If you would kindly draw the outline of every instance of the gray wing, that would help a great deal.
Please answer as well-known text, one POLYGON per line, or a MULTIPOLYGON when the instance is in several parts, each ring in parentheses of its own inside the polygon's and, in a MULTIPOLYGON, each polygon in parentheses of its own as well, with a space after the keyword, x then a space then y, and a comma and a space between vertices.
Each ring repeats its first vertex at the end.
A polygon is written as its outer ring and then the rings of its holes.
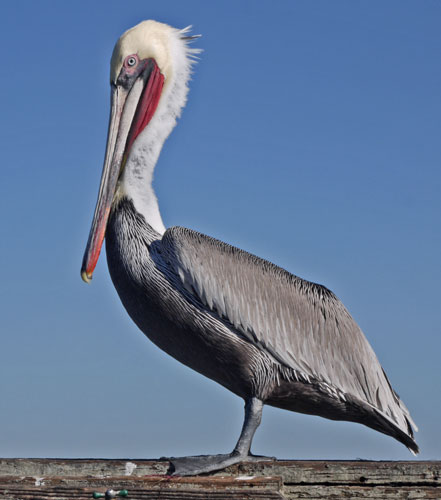
POLYGON ((173 227, 166 231, 162 239, 162 248, 168 255, 168 261, 185 288, 195 295, 207 307, 221 318, 232 324, 238 333, 269 354, 278 362, 300 372, 306 380, 312 377, 343 393, 350 394, 374 407, 398 425, 403 431, 408 432, 407 418, 414 426, 406 408, 393 390, 374 352, 360 329, 339 299, 327 288, 304 280, 295 276, 265 260, 217 240, 185 228, 173 227))

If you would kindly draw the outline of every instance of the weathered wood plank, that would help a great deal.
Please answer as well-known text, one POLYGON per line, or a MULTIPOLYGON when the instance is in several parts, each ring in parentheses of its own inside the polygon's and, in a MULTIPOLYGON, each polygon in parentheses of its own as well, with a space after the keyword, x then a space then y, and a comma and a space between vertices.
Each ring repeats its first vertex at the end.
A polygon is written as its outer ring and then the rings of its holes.
MULTIPOLYGON (((301 461, 288 461, 274 460, 239 464, 230 467, 212 476, 220 476, 237 475, 282 476, 287 483, 319 483, 340 482, 357 484, 362 483, 424 483, 441 485, 441 461, 318 461, 313 460, 301 461)), ((142 477, 148 475, 165 475, 169 466, 169 461, 141 460, 76 459, 0 459, 0 477, 13 476, 28 476, 32 477, 63 476, 76 477, 91 476, 102 477, 121 476, 142 477)))
MULTIPOLYGON (((252 492, 248 491, 238 490, 221 491, 213 490, 203 490, 197 491, 181 489, 165 490, 131 490, 129 499, 136 500, 175 500, 179 499, 186 500, 224 500, 228 499, 239 500, 249 500, 253 498, 265 500, 284 500, 284 497, 279 493, 254 490, 252 492)), ((92 490, 88 489, 81 490, 74 488, 58 488, 50 490, 36 491, 31 489, 19 490, 9 490, 4 492, 0 492, 0 497, 5 500, 49 500, 53 499, 60 500, 91 500, 92 496, 92 490)))
POLYGON ((312 484, 327 483, 339 483, 359 485, 392 484, 421 484, 431 486, 441 486, 441 462, 437 461, 361 461, 274 461, 239 464, 236 468, 236 473, 273 476, 282 476, 285 484, 307 483, 312 484))
POLYGON ((413 461, 399 462, 345 461, 268 461, 238 464, 216 474, 189 478, 171 477, 165 475, 169 465, 169 461, 135 460, 113 460, 11 459, 0 459, 0 497, 6 500, 91 499, 93 491, 103 492, 109 488, 129 490, 129 500, 160 498, 162 500, 230 499, 237 500, 256 498, 269 499, 306 499, 310 500, 339 499, 376 499, 380 500, 399 499, 441 499, 441 462, 413 461))
POLYGON ((292 485, 284 489, 285 498, 290 499, 315 500, 354 500, 358 499, 381 500, 441 500, 441 492, 439 488, 427 487, 401 486, 397 487, 391 486, 359 487, 360 486, 344 485, 339 486, 331 485, 327 486, 323 485, 315 486, 309 486, 292 485))
POLYGON ((142 476, 158 474, 165 475, 169 467, 169 460, 130 460, 100 459, 10 459, 4 458, 0 460, 0 477, 11 476, 36 476, 40 477, 55 476, 68 476, 72 477, 95 476, 101 477, 120 476, 142 476))
POLYGON ((249 499, 251 491, 254 498, 280 500, 284 498, 280 491, 282 487, 282 481, 280 477, 226 477, 174 478, 163 476, 133 477, 108 477, 104 478, 84 477, 57 477, 41 478, 19 477, 11 476, 0 478, 0 498, 15 500, 19 498, 23 500, 34 499, 44 500, 54 498, 59 500, 78 499, 91 499, 94 491, 104 492, 108 489, 129 489, 129 499, 157 499, 159 495, 161 499, 175 499, 179 498, 191 500, 204 498, 215 499, 231 498, 235 500, 249 499))

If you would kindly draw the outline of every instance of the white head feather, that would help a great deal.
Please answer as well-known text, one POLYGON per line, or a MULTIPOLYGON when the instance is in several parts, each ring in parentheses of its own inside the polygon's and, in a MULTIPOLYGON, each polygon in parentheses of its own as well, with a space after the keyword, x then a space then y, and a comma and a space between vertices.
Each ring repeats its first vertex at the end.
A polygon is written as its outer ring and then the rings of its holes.
POLYGON ((118 41, 114 49, 111 61, 111 82, 116 83, 125 58, 129 55, 137 54, 140 60, 148 58, 154 59, 164 77, 164 85, 156 111, 150 122, 136 139, 130 151, 118 188, 118 196, 126 195, 132 199, 136 208, 153 228, 162 234, 165 230, 159 211, 157 200, 152 187, 153 171, 164 142, 174 127, 186 102, 192 65, 200 49, 190 48, 188 44, 188 34, 190 27, 180 30, 152 20, 142 22, 124 33, 118 41))

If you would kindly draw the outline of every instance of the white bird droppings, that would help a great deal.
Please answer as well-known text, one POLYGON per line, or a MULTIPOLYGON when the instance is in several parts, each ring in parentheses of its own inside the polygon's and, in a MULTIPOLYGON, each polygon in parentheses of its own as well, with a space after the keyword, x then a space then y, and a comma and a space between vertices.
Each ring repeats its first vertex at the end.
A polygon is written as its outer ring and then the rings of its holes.
POLYGON ((250 476, 242 475, 244 476, 239 476, 234 479, 238 480, 251 480, 255 478, 257 476, 250 476))
POLYGON ((41 478, 35 477, 35 486, 40 486, 44 485, 44 479, 42 476, 41 478))
POLYGON ((137 465, 131 462, 126 462, 125 467, 125 475, 128 476, 132 475, 133 471, 137 468, 137 465))

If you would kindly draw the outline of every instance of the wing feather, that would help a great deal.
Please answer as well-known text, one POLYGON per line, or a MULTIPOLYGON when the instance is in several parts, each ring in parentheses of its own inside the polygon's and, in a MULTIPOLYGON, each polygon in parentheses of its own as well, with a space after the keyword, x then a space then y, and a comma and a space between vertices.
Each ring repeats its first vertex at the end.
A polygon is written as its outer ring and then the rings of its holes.
POLYGON ((350 394, 377 408, 407 433, 410 417, 406 408, 393 390, 374 352, 360 329, 339 299, 329 289, 297 277, 265 260, 220 241, 185 228, 173 227, 165 232, 162 239, 163 250, 167 252, 171 268, 179 277, 187 290, 191 290, 205 306, 233 325, 239 334, 272 356, 275 361, 300 372, 303 378, 307 380, 312 377, 343 394, 350 394))

